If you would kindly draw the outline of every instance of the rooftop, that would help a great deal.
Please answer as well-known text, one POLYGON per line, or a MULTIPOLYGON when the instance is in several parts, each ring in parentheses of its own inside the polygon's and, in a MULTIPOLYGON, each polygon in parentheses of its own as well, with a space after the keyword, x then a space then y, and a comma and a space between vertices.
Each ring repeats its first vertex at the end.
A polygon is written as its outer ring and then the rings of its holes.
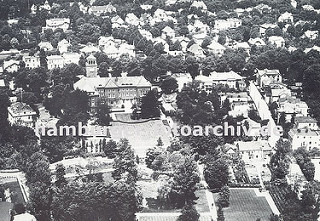
POLYGON ((309 116, 296 116, 295 118, 295 122, 298 123, 317 123, 317 120, 309 116))
POLYGON ((266 140, 259 140, 257 141, 253 141, 247 142, 239 141, 237 144, 238 150, 241 151, 251 151, 260 150, 271 151, 272 149, 271 147, 266 140))
POLYGON ((7 108, 14 114, 24 114, 28 113, 29 114, 36 114, 36 112, 28 105, 24 103, 20 102, 16 102, 16 103, 11 104, 11 106, 7 108))

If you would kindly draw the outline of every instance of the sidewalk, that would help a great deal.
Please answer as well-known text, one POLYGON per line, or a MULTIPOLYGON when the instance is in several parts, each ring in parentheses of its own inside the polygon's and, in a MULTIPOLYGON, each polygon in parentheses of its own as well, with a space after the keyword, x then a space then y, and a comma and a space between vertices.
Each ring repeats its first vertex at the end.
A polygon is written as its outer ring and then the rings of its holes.
POLYGON ((213 195, 208 189, 208 185, 205 180, 203 172, 204 170, 203 165, 201 165, 197 163, 200 176, 200 183, 205 187, 206 195, 210 211, 211 216, 213 221, 217 220, 217 209, 214 200, 213 195))

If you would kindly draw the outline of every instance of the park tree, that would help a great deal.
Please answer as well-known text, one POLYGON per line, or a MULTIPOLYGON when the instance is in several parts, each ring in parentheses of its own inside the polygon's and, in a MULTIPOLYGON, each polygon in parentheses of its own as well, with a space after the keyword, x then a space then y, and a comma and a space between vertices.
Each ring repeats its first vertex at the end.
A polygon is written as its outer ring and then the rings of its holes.
POLYGON ((76 90, 69 93, 66 98, 65 105, 63 108, 63 113, 60 120, 59 120, 58 124, 63 125, 73 125, 77 126, 78 122, 82 122, 84 126, 87 122, 89 118, 89 109, 90 111, 89 102, 89 97, 85 91, 77 90, 76 90))
POLYGON ((315 167, 313 163, 311 161, 309 152, 307 151, 305 147, 299 147, 298 149, 293 152, 293 154, 295 158, 297 163, 300 167, 305 177, 308 181, 312 181, 314 179, 315 171, 315 167))
POLYGON ((112 119, 110 115, 110 108, 108 104, 102 103, 98 103, 96 113, 96 118, 97 118, 95 122, 97 125, 104 126, 109 126, 112 119))
POLYGON ((8 131, 9 133, 9 124, 7 120, 8 112, 7 108, 8 108, 10 104, 9 97, 9 91, 5 89, 0 89, 0 104, 1 102, 0 109, 0 144, 1 144, 8 141, 9 137, 10 137, 8 131))
POLYGON ((175 78, 171 77, 167 77, 167 78, 163 80, 160 87, 164 94, 171 94, 175 92, 177 92, 178 86, 177 80, 175 78))
POLYGON ((67 182, 65 176, 66 175, 65 168, 63 164, 57 164, 56 167, 56 174, 55 172, 56 178, 55 185, 59 188, 63 187, 63 186, 68 183, 67 182))
POLYGON ((157 91, 153 90, 150 90, 143 98, 142 96, 141 105, 141 117, 145 119, 148 118, 150 118, 159 117, 160 115, 159 101, 158 100, 157 91))
POLYGON ((230 195, 230 191, 228 186, 226 185, 222 187, 220 192, 219 193, 219 199, 218 197, 219 202, 222 207, 228 207, 229 205, 230 195))
POLYGON ((277 179, 284 179, 288 172, 290 161, 290 157, 289 155, 291 151, 291 145, 289 141, 284 140, 280 138, 277 142, 276 145, 276 150, 275 154, 273 154, 270 160, 270 169, 272 174, 272 178, 271 180, 273 181, 277 179))
POLYGON ((181 213, 183 213, 178 217, 177 221, 198 221, 200 217, 200 215, 195 208, 195 207, 190 204, 188 204, 184 206, 181 213))
POLYGON ((137 179, 137 166, 135 160, 134 152, 128 142, 124 139, 123 139, 119 141, 118 145, 118 149, 122 151, 118 153, 118 154, 114 160, 114 164, 113 165, 114 171, 112 172, 112 176, 115 180, 119 180, 125 176, 126 176, 127 180, 135 182, 137 179))
POLYGON ((204 173, 205 178, 210 188, 216 191, 220 191, 222 190, 220 189, 228 183, 229 175, 229 170, 227 162, 222 158, 218 158, 218 159, 206 162, 204 173))
POLYGON ((66 185, 55 193, 53 199, 52 215, 55 220, 63 221, 84 220, 92 221, 107 220, 120 220, 135 221, 135 213, 139 210, 141 202, 141 197, 136 191, 135 186, 128 184, 123 181, 116 181, 115 183, 107 184, 100 182, 94 182, 82 183, 72 182, 66 185))
POLYGON ((195 162, 194 161, 193 157, 185 157, 184 162, 183 164, 178 166, 173 175, 173 179, 171 193, 170 192, 172 202, 179 206, 181 206, 185 204, 192 204, 195 199, 195 192, 197 188, 196 185, 200 182, 200 178, 197 172, 197 167, 195 162))
POLYGON ((118 153, 117 144, 114 140, 109 140, 107 143, 105 139, 102 142, 102 146, 103 150, 107 157, 111 158, 115 158, 117 151, 118 153))

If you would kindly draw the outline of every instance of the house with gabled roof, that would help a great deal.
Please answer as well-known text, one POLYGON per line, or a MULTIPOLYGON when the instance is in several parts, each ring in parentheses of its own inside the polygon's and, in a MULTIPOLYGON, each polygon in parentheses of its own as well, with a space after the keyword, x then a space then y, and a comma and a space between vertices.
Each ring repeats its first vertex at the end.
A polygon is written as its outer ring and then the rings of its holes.
POLYGON ((113 30, 115 28, 118 28, 124 25, 125 21, 119 16, 117 15, 111 18, 112 26, 113 30))
POLYGON ((202 9, 203 11, 207 11, 207 7, 205 3, 202 1, 196 1, 198 0, 194 1, 191 5, 190 8, 193 7, 202 9))
POLYGON ((125 19, 125 23, 126 22, 131 25, 138 26, 140 24, 140 20, 139 19, 136 15, 132 13, 128 13, 125 19))
POLYGON ((6 71, 10 73, 15 72, 17 72, 20 66, 20 61, 15 60, 11 59, 12 60, 4 61, 3 64, 3 71, 6 71))
POLYGON ((215 41, 212 41, 210 45, 207 46, 208 50, 214 54, 218 56, 222 56, 224 53, 226 49, 226 47, 215 41))
POLYGON ((34 128, 36 120, 37 113, 28 105, 24 103, 21 102, 17 102, 12 104, 7 108, 8 110, 8 120, 10 124, 15 125, 19 125, 34 128))
POLYGON ((256 84, 261 87, 263 87, 269 85, 271 84, 269 83, 282 83, 282 77, 279 70, 276 69, 272 70, 267 69, 261 70, 257 69, 255 70, 256 74, 256 84))
POLYGON ((200 45, 196 43, 192 45, 188 48, 187 47, 187 52, 192 54, 192 55, 196 57, 203 58, 205 57, 204 51, 200 45))
POLYGON ((272 45, 273 45, 278 48, 282 48, 285 47, 285 41, 283 37, 279 36, 271 36, 268 38, 268 42, 272 45))
POLYGON ((108 5, 100 6, 91 6, 88 11, 91 14, 95 14, 93 15, 100 16, 102 14, 110 13, 115 12, 117 11, 115 7, 109 2, 109 4, 108 5))
POLYGON ((59 28, 60 28, 65 32, 69 27, 70 23, 70 19, 68 18, 54 18, 50 19, 47 19, 46 22, 46 26, 42 28, 43 33, 45 30, 52 29, 53 31, 59 28))
POLYGON ((173 38, 175 37, 175 33, 174 29, 170 28, 172 27, 167 26, 166 27, 162 29, 162 33, 161 37, 164 39, 168 38, 166 37, 173 38))
POLYGON ((282 14, 281 14, 278 19, 278 22, 289 23, 293 23, 293 17, 292 13, 286 12, 282 14))
POLYGON ((68 49, 71 45, 66 39, 62 39, 64 40, 61 40, 58 44, 57 48, 61 54, 65 53, 69 50, 68 49))

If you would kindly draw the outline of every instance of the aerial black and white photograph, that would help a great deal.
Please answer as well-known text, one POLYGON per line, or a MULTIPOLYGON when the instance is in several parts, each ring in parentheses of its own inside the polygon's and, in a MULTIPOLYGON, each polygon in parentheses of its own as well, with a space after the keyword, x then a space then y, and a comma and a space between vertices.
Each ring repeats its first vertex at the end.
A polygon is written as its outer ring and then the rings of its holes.
POLYGON ((0 0, 0 221, 320 221, 320 0, 0 0))

